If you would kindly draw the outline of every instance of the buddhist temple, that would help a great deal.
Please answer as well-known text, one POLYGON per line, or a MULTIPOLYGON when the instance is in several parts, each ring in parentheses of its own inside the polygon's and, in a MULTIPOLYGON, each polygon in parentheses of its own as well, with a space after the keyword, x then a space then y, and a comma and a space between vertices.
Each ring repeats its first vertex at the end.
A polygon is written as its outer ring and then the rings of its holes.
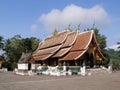
POLYGON ((46 38, 45 39, 45 40, 39 43, 38 47, 35 52, 34 52, 32 56, 33 56, 33 61, 42 65, 57 66, 57 65, 62 66, 64 65, 64 63, 68 66, 82 66, 84 62, 86 66, 94 67, 92 66, 96 65, 100 65, 101 63, 105 58, 102 54, 100 50, 99 46, 97 42, 96 37, 93 30, 90 31, 80 32, 78 30, 73 32, 73 31, 66 30, 62 32, 60 32, 54 36, 50 36, 46 38))
POLYGON ((25 53, 23 52, 19 60, 18 61, 18 70, 21 71, 25 71, 23 72, 30 70, 34 70, 35 69, 35 65, 31 62, 32 60, 31 53, 25 53))

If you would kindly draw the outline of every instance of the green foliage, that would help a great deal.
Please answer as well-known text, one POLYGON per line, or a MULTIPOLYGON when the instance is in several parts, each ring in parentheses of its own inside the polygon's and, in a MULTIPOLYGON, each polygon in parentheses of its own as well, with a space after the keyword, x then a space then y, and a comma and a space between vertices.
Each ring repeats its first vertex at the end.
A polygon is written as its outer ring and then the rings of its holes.
POLYGON ((73 75, 77 75, 78 74, 77 70, 76 72, 72 72, 73 75))
POLYGON ((113 69, 114 70, 120 70, 120 63, 116 62, 117 61, 112 61, 113 69))
POLYGON ((3 49, 4 43, 3 37, 1 35, 0 37, 0 49, 3 49))
POLYGON ((120 57, 120 53, 118 56, 120 57))
POLYGON ((38 41, 40 40, 34 37, 28 38, 21 38, 21 36, 19 35, 15 35, 15 36, 11 38, 6 40, 4 49, 6 57, 6 63, 5 61, 6 64, 4 66, 8 65, 7 66, 8 70, 14 70, 12 69, 16 68, 16 64, 21 56, 22 52, 27 52, 25 53, 32 52, 37 48, 37 47, 40 41, 38 41))
POLYGON ((2 66, 3 67, 7 68, 9 72, 10 71, 11 71, 15 69, 16 67, 17 69, 17 62, 5 61, 2 66))
POLYGON ((25 38, 24 40, 24 38, 20 41, 20 45, 21 45, 22 52, 27 52, 25 53, 32 52, 37 48, 39 41, 37 38, 33 37, 29 38, 25 38))
POLYGON ((15 70, 13 69, 17 68, 17 62, 13 62, 12 64, 11 62, 11 70, 15 70))
POLYGON ((120 62, 119 51, 115 51, 110 49, 110 50, 105 51, 106 54, 107 52, 110 58, 110 61, 113 66, 113 69, 116 70, 120 70, 120 62))
POLYGON ((102 65, 107 66, 108 66, 108 65, 110 62, 110 57, 107 53, 103 52, 102 52, 105 58, 105 59, 102 63, 102 65))
POLYGON ((10 71, 12 70, 11 66, 11 62, 7 61, 6 60, 3 64, 3 67, 7 68, 9 72, 10 71))
POLYGON ((112 61, 113 60, 120 60, 119 53, 118 51, 110 50, 106 50, 108 51, 104 51, 107 53, 108 53, 108 54, 112 61))

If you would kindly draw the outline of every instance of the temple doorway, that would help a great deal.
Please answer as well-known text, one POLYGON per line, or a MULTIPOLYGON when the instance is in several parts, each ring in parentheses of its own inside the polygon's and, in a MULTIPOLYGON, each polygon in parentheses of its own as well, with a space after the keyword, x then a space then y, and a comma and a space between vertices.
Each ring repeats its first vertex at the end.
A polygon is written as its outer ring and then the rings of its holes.
POLYGON ((85 65, 88 67, 93 68, 94 66, 94 58, 93 53, 89 53, 87 52, 84 57, 85 61, 85 65))
POLYGON ((31 70, 31 63, 28 63, 28 70, 31 70))

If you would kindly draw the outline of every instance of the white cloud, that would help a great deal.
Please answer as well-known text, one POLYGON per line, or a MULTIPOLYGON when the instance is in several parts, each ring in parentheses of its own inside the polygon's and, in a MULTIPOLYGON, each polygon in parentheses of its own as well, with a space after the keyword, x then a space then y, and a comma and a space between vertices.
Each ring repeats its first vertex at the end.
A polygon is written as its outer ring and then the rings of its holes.
POLYGON ((81 27, 87 27, 93 24, 94 20, 97 25, 98 26, 102 26, 102 27, 109 23, 109 21, 110 21, 107 13, 102 6, 98 5, 94 6, 91 8, 85 8, 72 4, 67 6, 62 10, 56 9, 51 10, 49 13, 43 14, 39 17, 39 21, 44 24, 44 26, 48 29, 54 30, 52 29, 56 28, 65 29, 69 24, 73 24, 71 25, 76 27, 79 24, 81 24, 81 27))
POLYGON ((31 24, 31 31, 34 32, 35 32, 37 28, 37 24, 33 24, 32 26, 31 24))

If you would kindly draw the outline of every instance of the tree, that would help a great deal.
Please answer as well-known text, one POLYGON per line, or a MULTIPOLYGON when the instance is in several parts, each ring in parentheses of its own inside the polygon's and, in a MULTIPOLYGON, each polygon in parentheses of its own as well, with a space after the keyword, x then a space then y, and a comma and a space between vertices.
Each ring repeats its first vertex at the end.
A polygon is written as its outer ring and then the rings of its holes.
POLYGON ((96 38, 101 49, 102 51, 106 46, 106 39, 105 35, 103 35, 99 34, 99 31, 96 27, 94 30, 96 37, 96 38))
POLYGON ((7 62, 6 61, 9 70, 13 70, 15 68, 16 64, 21 56, 22 54, 22 52, 27 52, 25 53, 31 52, 31 53, 36 49, 38 44, 39 44, 39 39, 35 38, 36 37, 26 38, 21 38, 21 36, 19 35, 15 35, 15 36, 11 38, 6 40, 5 45, 4 51, 5 51, 6 58, 7 62))
POLYGON ((4 43, 3 37, 1 35, 0 37, 0 49, 3 49, 4 43))
POLYGON ((21 38, 21 36, 19 35, 15 35, 15 36, 11 38, 6 40, 5 45, 4 51, 7 53, 5 53, 7 57, 6 59, 9 61, 9 60, 16 61, 19 57, 21 53, 20 54, 21 49, 20 48, 20 43, 19 45, 21 38))
POLYGON ((35 50, 37 47, 40 41, 40 40, 34 37, 30 37, 32 38, 23 38, 20 43, 22 46, 21 48, 23 52, 27 52, 26 53, 35 51, 35 50))
POLYGON ((118 49, 120 49, 120 42, 117 42, 118 46, 119 44, 118 49))

